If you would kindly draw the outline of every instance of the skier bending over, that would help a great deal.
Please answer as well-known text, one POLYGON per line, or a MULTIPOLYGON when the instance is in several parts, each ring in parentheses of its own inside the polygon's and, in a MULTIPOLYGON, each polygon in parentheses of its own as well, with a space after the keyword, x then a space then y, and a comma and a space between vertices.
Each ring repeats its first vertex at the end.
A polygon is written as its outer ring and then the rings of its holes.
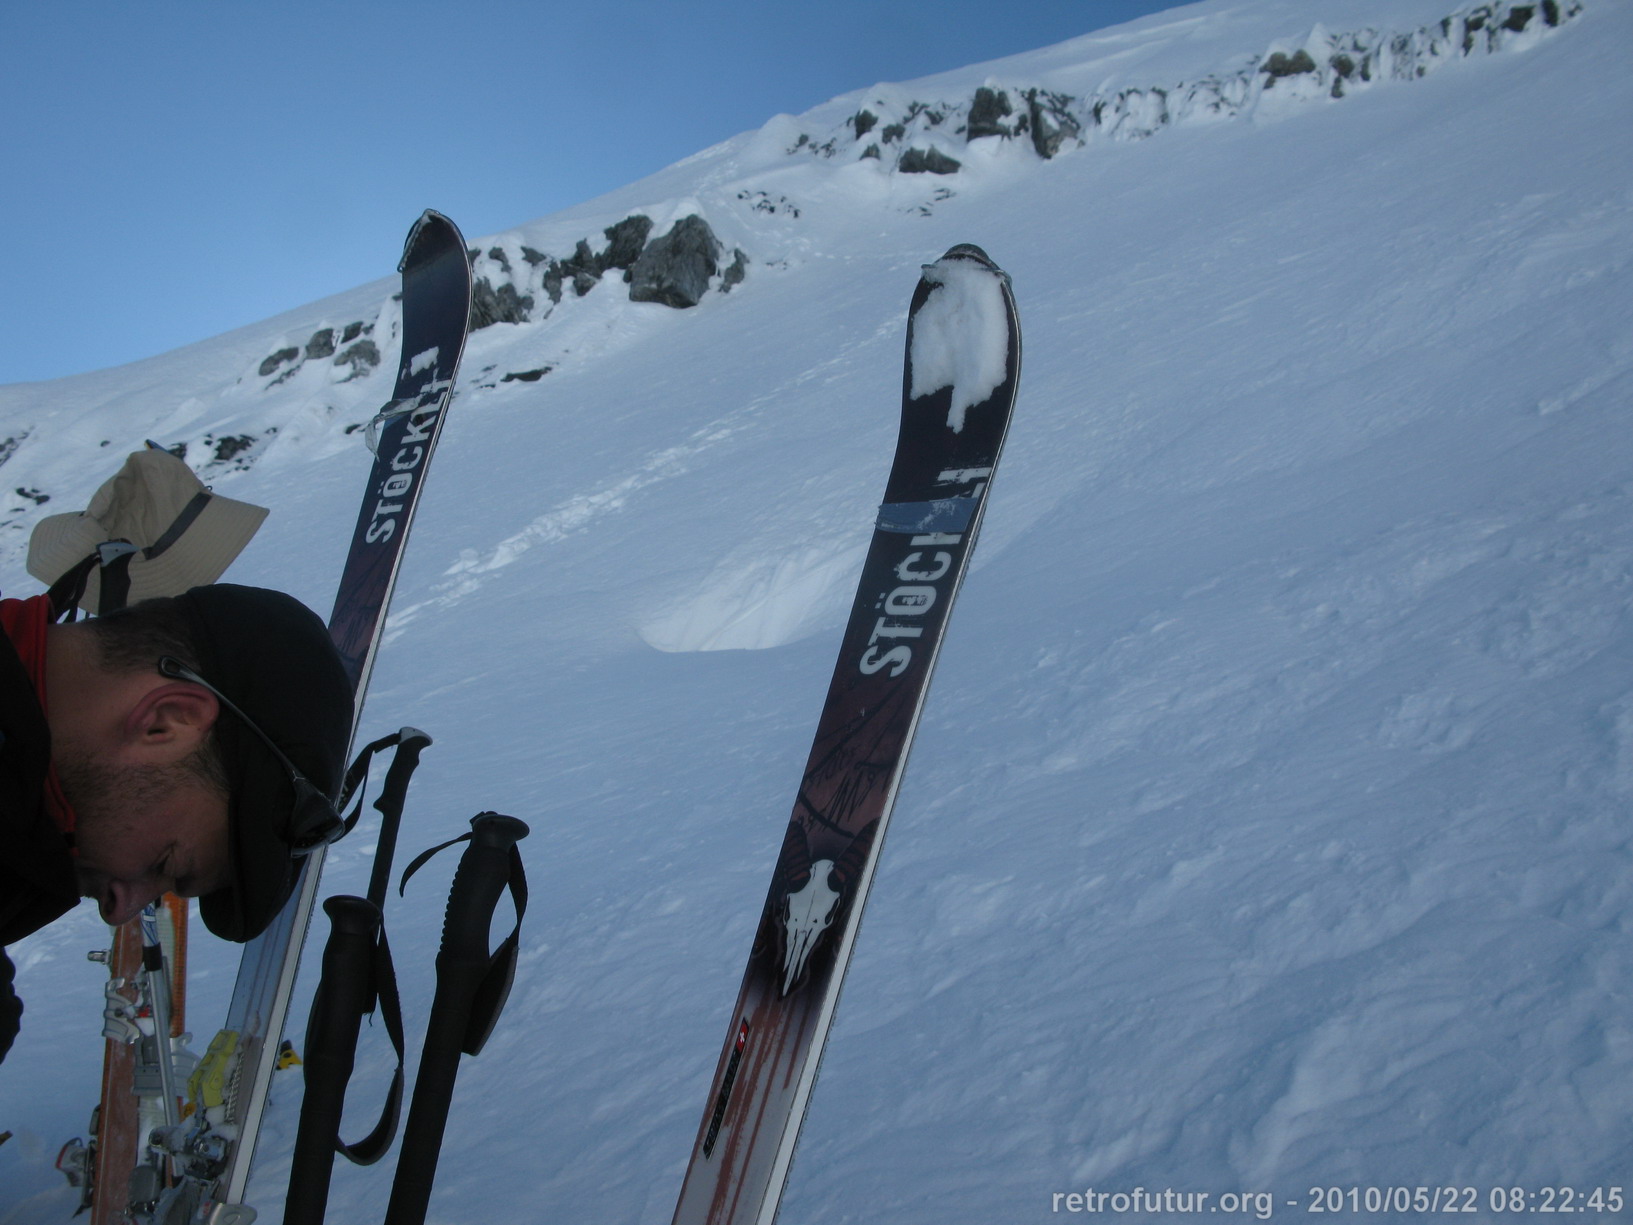
MULTIPOLYGON (((200 915, 212 933, 241 943, 264 931, 292 892, 302 854, 338 835, 339 820, 330 798, 339 790, 352 720, 352 687, 322 619, 288 595, 259 588, 216 583, 169 598, 146 600, 100 618, 58 625, 48 596, 0 602, 0 945, 9 944, 59 918, 83 896, 95 898, 107 923, 122 924, 167 891, 200 898, 200 915)), ((14 964, 0 951, 0 1060, 16 1037, 23 1008, 13 988, 14 964)))

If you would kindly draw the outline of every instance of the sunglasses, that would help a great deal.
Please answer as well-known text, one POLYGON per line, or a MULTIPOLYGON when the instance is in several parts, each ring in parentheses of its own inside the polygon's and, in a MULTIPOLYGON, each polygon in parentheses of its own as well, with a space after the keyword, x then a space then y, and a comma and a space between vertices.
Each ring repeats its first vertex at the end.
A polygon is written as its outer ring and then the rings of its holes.
POLYGON ((285 837, 290 846, 292 858, 301 858, 339 839, 348 828, 332 801, 304 776, 268 735, 234 703, 208 681, 173 657, 165 656, 159 660, 158 669, 164 676, 197 685, 209 692, 263 743, 288 774, 295 796, 285 837))

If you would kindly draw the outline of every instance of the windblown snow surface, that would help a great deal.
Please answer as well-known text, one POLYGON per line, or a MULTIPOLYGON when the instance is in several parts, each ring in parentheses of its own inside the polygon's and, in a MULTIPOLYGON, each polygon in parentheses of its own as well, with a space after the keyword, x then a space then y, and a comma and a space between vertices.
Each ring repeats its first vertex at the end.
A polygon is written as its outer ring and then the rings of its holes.
MULTIPOLYGON (((1122 1193, 1181 1191, 1245 1217, 1310 1214, 1311 1193, 1362 1187, 1457 1188, 1462 1219, 1499 1220, 1493 1189, 1633 1187, 1633 478, 1627 406, 1633 387, 1633 7, 1593 0, 1555 27, 1482 28, 1478 49, 1331 91, 1331 74, 1253 75, 1268 52, 1329 51, 1349 35, 1441 30, 1456 0, 1209 0, 1025 56, 853 95, 729 141, 617 194, 472 245, 560 252, 635 210, 667 224, 695 211, 750 258, 745 282, 686 311, 630 302, 616 276, 532 319, 475 332, 409 555, 363 730, 421 725, 437 738, 411 796, 405 854, 455 834, 482 808, 524 817, 533 897, 515 993, 490 1045, 462 1068, 430 1218, 436 1222, 668 1222, 895 440, 906 305, 921 267, 958 242, 977 242, 1013 275, 1027 338, 1020 402, 971 576, 956 610, 783 1206, 784 1222, 987 1223, 1182 1216, 1122 1193), (967 100, 983 84, 1122 99, 1124 128, 1087 130, 1046 161, 1023 139, 946 140, 957 174, 900 174, 889 160, 816 150, 862 109, 967 100), (1178 108, 1179 85, 1212 75, 1230 105, 1178 108)), ((0 391, 6 462, 0 587, 24 595, 26 531, 45 513, 78 508, 144 437, 181 443, 214 487, 274 511, 228 577, 286 587, 326 613, 367 465, 357 426, 389 395, 393 281, 127 367, 0 391), (262 378, 267 355, 366 317, 388 357, 366 378, 322 361, 262 378)), ((84 1131, 99 1079, 102 925, 88 907, 13 948, 29 1010, 0 1086, 0 1222, 66 1222, 74 1202, 51 1165, 61 1142, 84 1131)), ((424 1018, 451 854, 423 870, 387 914, 411 1017, 424 1018)), ((250 1200, 278 1223, 301 1085, 281 1073, 250 1200)), ((225 1006, 237 950, 197 935, 189 1022, 202 1049, 225 1006)), ((393 1165, 336 1170, 330 1220, 377 1220, 393 1165)), ((391 1062, 379 1028, 366 1032, 348 1133, 366 1131, 391 1062)), ((365 891, 368 826, 330 857, 326 892, 365 891)))

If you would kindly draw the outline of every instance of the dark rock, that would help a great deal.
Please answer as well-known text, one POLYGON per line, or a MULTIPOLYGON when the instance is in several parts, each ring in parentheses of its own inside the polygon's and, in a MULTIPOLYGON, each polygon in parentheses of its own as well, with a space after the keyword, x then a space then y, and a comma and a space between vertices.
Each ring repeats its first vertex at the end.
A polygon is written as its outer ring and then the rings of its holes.
POLYGON ((1266 59, 1261 70, 1270 77, 1272 84, 1275 79, 1316 72, 1318 66, 1306 50, 1301 49, 1291 56, 1281 52, 1275 52, 1266 59))
POLYGON ((739 192, 736 198, 748 204, 753 211, 773 215, 786 214, 794 218, 800 217, 800 208, 784 196, 772 197, 768 192, 743 190, 739 192))
POLYGON ((886 126, 881 132, 881 138, 884 143, 889 144, 902 140, 905 136, 906 128, 904 124, 897 123, 886 126))
POLYGON ((630 300, 638 302, 657 302, 679 309, 695 306, 707 291, 710 279, 717 273, 722 246, 704 219, 694 214, 677 221, 669 232, 649 243, 630 269, 630 300))
POLYGON ((554 302, 560 302, 561 285, 570 277, 576 295, 581 297, 588 293, 599 280, 604 270, 602 259, 591 250, 587 240, 582 239, 577 242, 574 254, 566 260, 553 262, 545 275, 546 290, 554 302))
POLYGON ((1007 93, 986 87, 977 88, 969 113, 967 124, 967 139, 972 140, 988 136, 1013 136, 1013 129, 1003 121, 1013 113, 1007 93))
POLYGON ((1482 7, 1469 13, 1465 21, 1462 54, 1467 55, 1472 52, 1475 42, 1476 33, 1486 28, 1487 19, 1491 16, 1489 7, 1482 7))
POLYGON ((333 355, 336 349, 335 332, 333 328, 325 328, 319 330, 312 335, 305 346, 304 355, 305 359, 310 360, 328 357, 333 355))
POLYGON ((488 258, 499 265, 507 274, 511 272, 512 268, 507 255, 501 247, 496 246, 487 251, 488 258))
POLYGON ((548 365, 534 370, 507 373, 500 379, 501 383, 518 382, 536 382, 554 368, 548 365))
POLYGON ((340 340, 341 344, 349 344, 365 331, 365 325, 359 321, 347 325, 344 329, 340 340))
POLYGON ((1028 92, 1028 114, 1031 138, 1035 151, 1046 160, 1056 155, 1068 140, 1077 140, 1080 134, 1079 124, 1069 109, 1071 100, 1070 96, 1045 93, 1035 90, 1028 92))
POLYGON ((282 365, 299 357, 300 352, 298 348, 288 347, 274 353, 263 360, 259 367, 259 374, 263 377, 271 375, 282 365))
POLYGON ((473 285, 470 312, 470 328, 474 331, 500 322, 515 324, 528 321, 533 304, 531 296, 520 295, 513 284, 504 281, 496 290, 487 277, 477 278, 473 285))
POLYGON ((549 261, 549 256, 524 244, 521 248, 522 256, 530 266, 536 267, 549 261))
POLYGON ((558 304, 562 301, 564 276, 561 263, 552 259, 546 269, 543 280, 544 289, 553 304, 558 304))
POLYGON ((643 215, 635 214, 602 231, 610 244, 598 259, 602 270, 613 269, 627 270, 632 267, 644 249, 653 227, 651 219, 643 215))
POLYGON ((878 122, 878 116, 865 109, 853 116, 850 122, 856 139, 859 140, 874 128, 878 122))
POLYGON ((1330 57, 1329 64, 1334 74, 1329 96, 1337 99, 1345 96, 1345 85, 1356 73, 1357 65, 1351 56, 1340 54, 1330 57))
POLYGON ((725 270, 721 277, 720 292, 727 293, 735 286, 743 282, 746 277, 747 261, 747 255, 739 248, 735 248, 733 262, 725 270))
POLYGON ((364 376, 381 362, 380 351, 371 339, 363 338, 341 350, 334 359, 334 364, 350 366, 352 371, 347 380, 364 376))
MULTIPOLYGON (((233 435, 214 440, 214 462, 227 463, 243 452, 248 450, 255 445, 256 439, 249 435, 233 435)), ((209 446, 212 440, 207 437, 204 442, 209 446)))
POLYGON ((933 148, 928 150, 910 148, 903 153, 898 163, 898 169, 903 173, 928 173, 943 175, 956 173, 961 167, 961 163, 933 148))

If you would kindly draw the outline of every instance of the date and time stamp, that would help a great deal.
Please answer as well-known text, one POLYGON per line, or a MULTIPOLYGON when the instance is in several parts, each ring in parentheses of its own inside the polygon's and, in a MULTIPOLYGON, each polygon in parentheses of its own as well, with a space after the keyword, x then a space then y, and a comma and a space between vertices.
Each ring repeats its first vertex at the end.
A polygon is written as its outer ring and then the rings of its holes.
POLYGON ((1050 1212, 1063 1215, 1146 1216, 1159 1213, 1208 1215, 1266 1221, 1278 1214, 1311 1217, 1419 1217, 1437 1215, 1480 1221, 1525 1216, 1590 1220, 1623 1216, 1633 1201, 1621 1186, 1608 1185, 1519 1187, 1515 1186, 1418 1185, 1414 1186, 1314 1186, 1300 1196, 1277 1195, 1270 1192, 1209 1192, 1143 1187, 1114 1191, 1095 1189, 1051 1193, 1050 1212))

